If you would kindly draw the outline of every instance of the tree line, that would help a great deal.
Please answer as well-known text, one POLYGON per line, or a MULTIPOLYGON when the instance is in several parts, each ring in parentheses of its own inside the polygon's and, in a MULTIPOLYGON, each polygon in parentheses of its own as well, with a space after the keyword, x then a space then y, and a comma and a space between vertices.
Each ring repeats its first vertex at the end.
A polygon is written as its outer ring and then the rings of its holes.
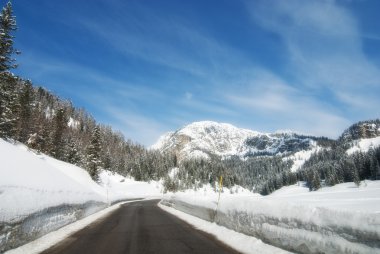
POLYGON ((300 179, 306 182, 310 190, 317 190, 323 185, 332 186, 339 183, 348 182, 354 182, 359 186, 361 181, 366 179, 375 180, 380 180, 380 147, 374 148, 372 147, 366 152, 359 151, 351 154, 347 154, 347 150, 355 145, 361 139, 372 138, 380 136, 380 119, 361 121, 354 124, 344 131, 335 144, 331 149, 323 150, 311 156, 298 173, 300 179))
POLYGON ((375 180, 380 180, 380 147, 374 148, 370 148, 368 152, 358 152, 351 154, 347 154, 347 149, 351 148, 355 144, 354 140, 379 136, 380 120, 376 120, 364 121, 354 124, 344 132, 338 140, 333 140, 323 137, 318 138, 312 137, 322 149, 311 156, 297 172, 290 172, 294 161, 287 159, 288 154, 283 154, 274 156, 266 154, 256 154, 243 160, 237 156, 233 156, 223 159, 217 156, 209 154, 210 159, 188 159, 180 163, 174 176, 165 176, 164 188, 170 191, 186 190, 190 188, 197 189, 201 188, 204 184, 210 184, 216 188, 218 179, 221 175, 225 178, 224 185, 231 188, 234 185, 239 185, 252 191, 267 195, 282 187, 294 184, 300 181, 305 182, 310 191, 317 190, 323 186, 332 186, 339 183, 350 182, 354 182, 359 186, 361 181, 366 179, 375 180))

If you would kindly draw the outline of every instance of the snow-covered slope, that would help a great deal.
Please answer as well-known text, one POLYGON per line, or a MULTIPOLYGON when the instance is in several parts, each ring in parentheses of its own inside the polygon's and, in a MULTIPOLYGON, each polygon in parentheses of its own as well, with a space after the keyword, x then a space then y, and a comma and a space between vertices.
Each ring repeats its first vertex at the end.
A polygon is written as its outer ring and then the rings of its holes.
POLYGON ((100 184, 94 182, 85 170, 69 163, 63 162, 42 154, 37 154, 22 144, 13 144, 0 139, 0 252, 19 246, 37 238, 47 233, 107 207, 111 203, 127 199, 151 196, 158 196, 161 192, 161 182, 140 182, 103 170, 100 174, 100 184))
POLYGON ((291 154, 299 151, 310 150, 316 147, 316 143, 312 138, 302 136, 289 132, 269 134, 245 129, 238 128, 232 125, 224 123, 218 123, 210 121, 203 121, 201 122, 195 122, 184 127, 174 132, 170 132, 162 136, 151 148, 163 151, 173 152, 177 154, 180 160, 186 158, 195 158, 193 157, 207 158, 211 155, 221 156, 223 158, 235 155, 244 158, 249 156, 262 155, 291 154))
POLYGON ((353 146, 349 149, 347 150, 347 154, 352 154, 356 152, 368 152, 372 147, 372 149, 376 148, 380 146, 380 136, 377 137, 364 139, 361 139, 353 141, 352 140, 352 144, 353 146))
POLYGON ((102 182, 100 185, 94 182, 85 170, 76 166, 50 157, 43 154, 37 154, 31 151, 25 146, 21 144, 15 145, 0 139, 0 222, 9 221, 15 222, 22 219, 26 216, 49 207, 54 207, 63 204, 81 204, 92 201, 106 203, 122 199, 140 197, 150 195, 156 195, 160 193, 160 189, 159 185, 145 183, 141 182, 137 182, 109 172, 103 171, 100 176, 102 182))

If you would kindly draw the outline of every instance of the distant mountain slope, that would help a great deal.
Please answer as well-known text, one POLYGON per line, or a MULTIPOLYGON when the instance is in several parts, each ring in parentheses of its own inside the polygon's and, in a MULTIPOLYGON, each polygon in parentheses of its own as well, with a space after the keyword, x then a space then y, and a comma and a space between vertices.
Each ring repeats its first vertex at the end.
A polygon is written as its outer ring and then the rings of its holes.
POLYGON ((377 119, 373 120, 361 121, 359 122, 354 124, 344 131, 340 137, 339 140, 341 143, 348 142, 361 139, 376 138, 374 137, 380 136, 380 119, 377 119))
POLYGON ((174 152, 180 160, 192 158, 208 158, 213 155, 219 156, 223 158, 231 156, 237 156, 241 158, 253 157, 260 155, 290 155, 297 152, 315 149, 317 145, 317 138, 304 136, 293 133, 262 133, 250 130, 238 128, 230 124, 206 121, 192 123, 174 132, 170 132, 163 135, 151 148, 159 150, 163 152, 174 152))

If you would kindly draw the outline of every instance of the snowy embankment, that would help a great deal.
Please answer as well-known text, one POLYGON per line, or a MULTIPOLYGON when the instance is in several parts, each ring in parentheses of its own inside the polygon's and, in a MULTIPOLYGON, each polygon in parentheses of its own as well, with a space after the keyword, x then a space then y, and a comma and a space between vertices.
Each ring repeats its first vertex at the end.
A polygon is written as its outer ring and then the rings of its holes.
POLYGON ((327 187, 315 192, 309 192, 306 187, 296 185, 283 188, 268 196, 243 193, 236 195, 225 193, 221 196, 217 211, 215 212, 217 205, 217 194, 206 189, 198 191, 189 191, 184 193, 166 194, 161 204, 165 205, 247 235, 253 236, 269 244, 291 251, 302 253, 380 253, 380 181, 366 181, 358 188, 352 183, 346 183, 331 187, 327 187))
POLYGON ((42 252, 69 237, 76 232, 84 228, 92 223, 105 217, 117 209, 122 205, 127 203, 136 202, 137 200, 131 201, 119 202, 119 203, 97 212, 75 222, 65 226, 55 231, 49 233, 35 240, 17 248, 5 252, 5 254, 37 254, 42 252))
POLYGON ((137 182, 103 170, 100 175, 100 185, 93 181, 85 170, 74 165, 57 160, 43 154, 37 154, 31 151, 25 146, 21 144, 15 145, 0 139, 0 252, 22 245, 43 235, 107 207, 111 204, 118 201, 160 194, 161 190, 158 183, 149 183, 137 182))
MULTIPOLYGON (((158 206, 165 211, 174 215, 192 225, 199 230, 203 231, 215 236, 219 240, 233 248, 241 253, 245 253, 252 254, 250 253, 271 254, 289 254, 290 252, 284 250, 264 243, 260 240, 254 237, 250 236, 240 233, 201 219, 197 217, 188 214, 167 206, 160 204, 158 206)), ((11 254, 19 254, 17 253, 8 253, 11 254)))

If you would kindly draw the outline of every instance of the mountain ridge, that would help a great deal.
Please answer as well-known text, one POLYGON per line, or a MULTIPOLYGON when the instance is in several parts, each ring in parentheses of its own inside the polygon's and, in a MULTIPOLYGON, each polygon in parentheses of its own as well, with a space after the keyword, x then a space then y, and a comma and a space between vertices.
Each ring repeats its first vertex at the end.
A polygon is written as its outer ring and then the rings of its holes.
POLYGON ((296 152, 304 150, 311 150, 317 146, 316 141, 317 137, 300 135, 292 131, 269 133, 264 133, 252 130, 240 128, 227 123, 221 123, 210 121, 201 121, 191 123, 175 131, 168 132, 161 136, 155 144, 150 147, 163 152, 173 152, 178 156, 180 160, 195 158, 208 158, 214 155, 224 158, 232 156, 237 156, 243 159, 247 157, 262 155, 279 155, 293 154, 296 152))

